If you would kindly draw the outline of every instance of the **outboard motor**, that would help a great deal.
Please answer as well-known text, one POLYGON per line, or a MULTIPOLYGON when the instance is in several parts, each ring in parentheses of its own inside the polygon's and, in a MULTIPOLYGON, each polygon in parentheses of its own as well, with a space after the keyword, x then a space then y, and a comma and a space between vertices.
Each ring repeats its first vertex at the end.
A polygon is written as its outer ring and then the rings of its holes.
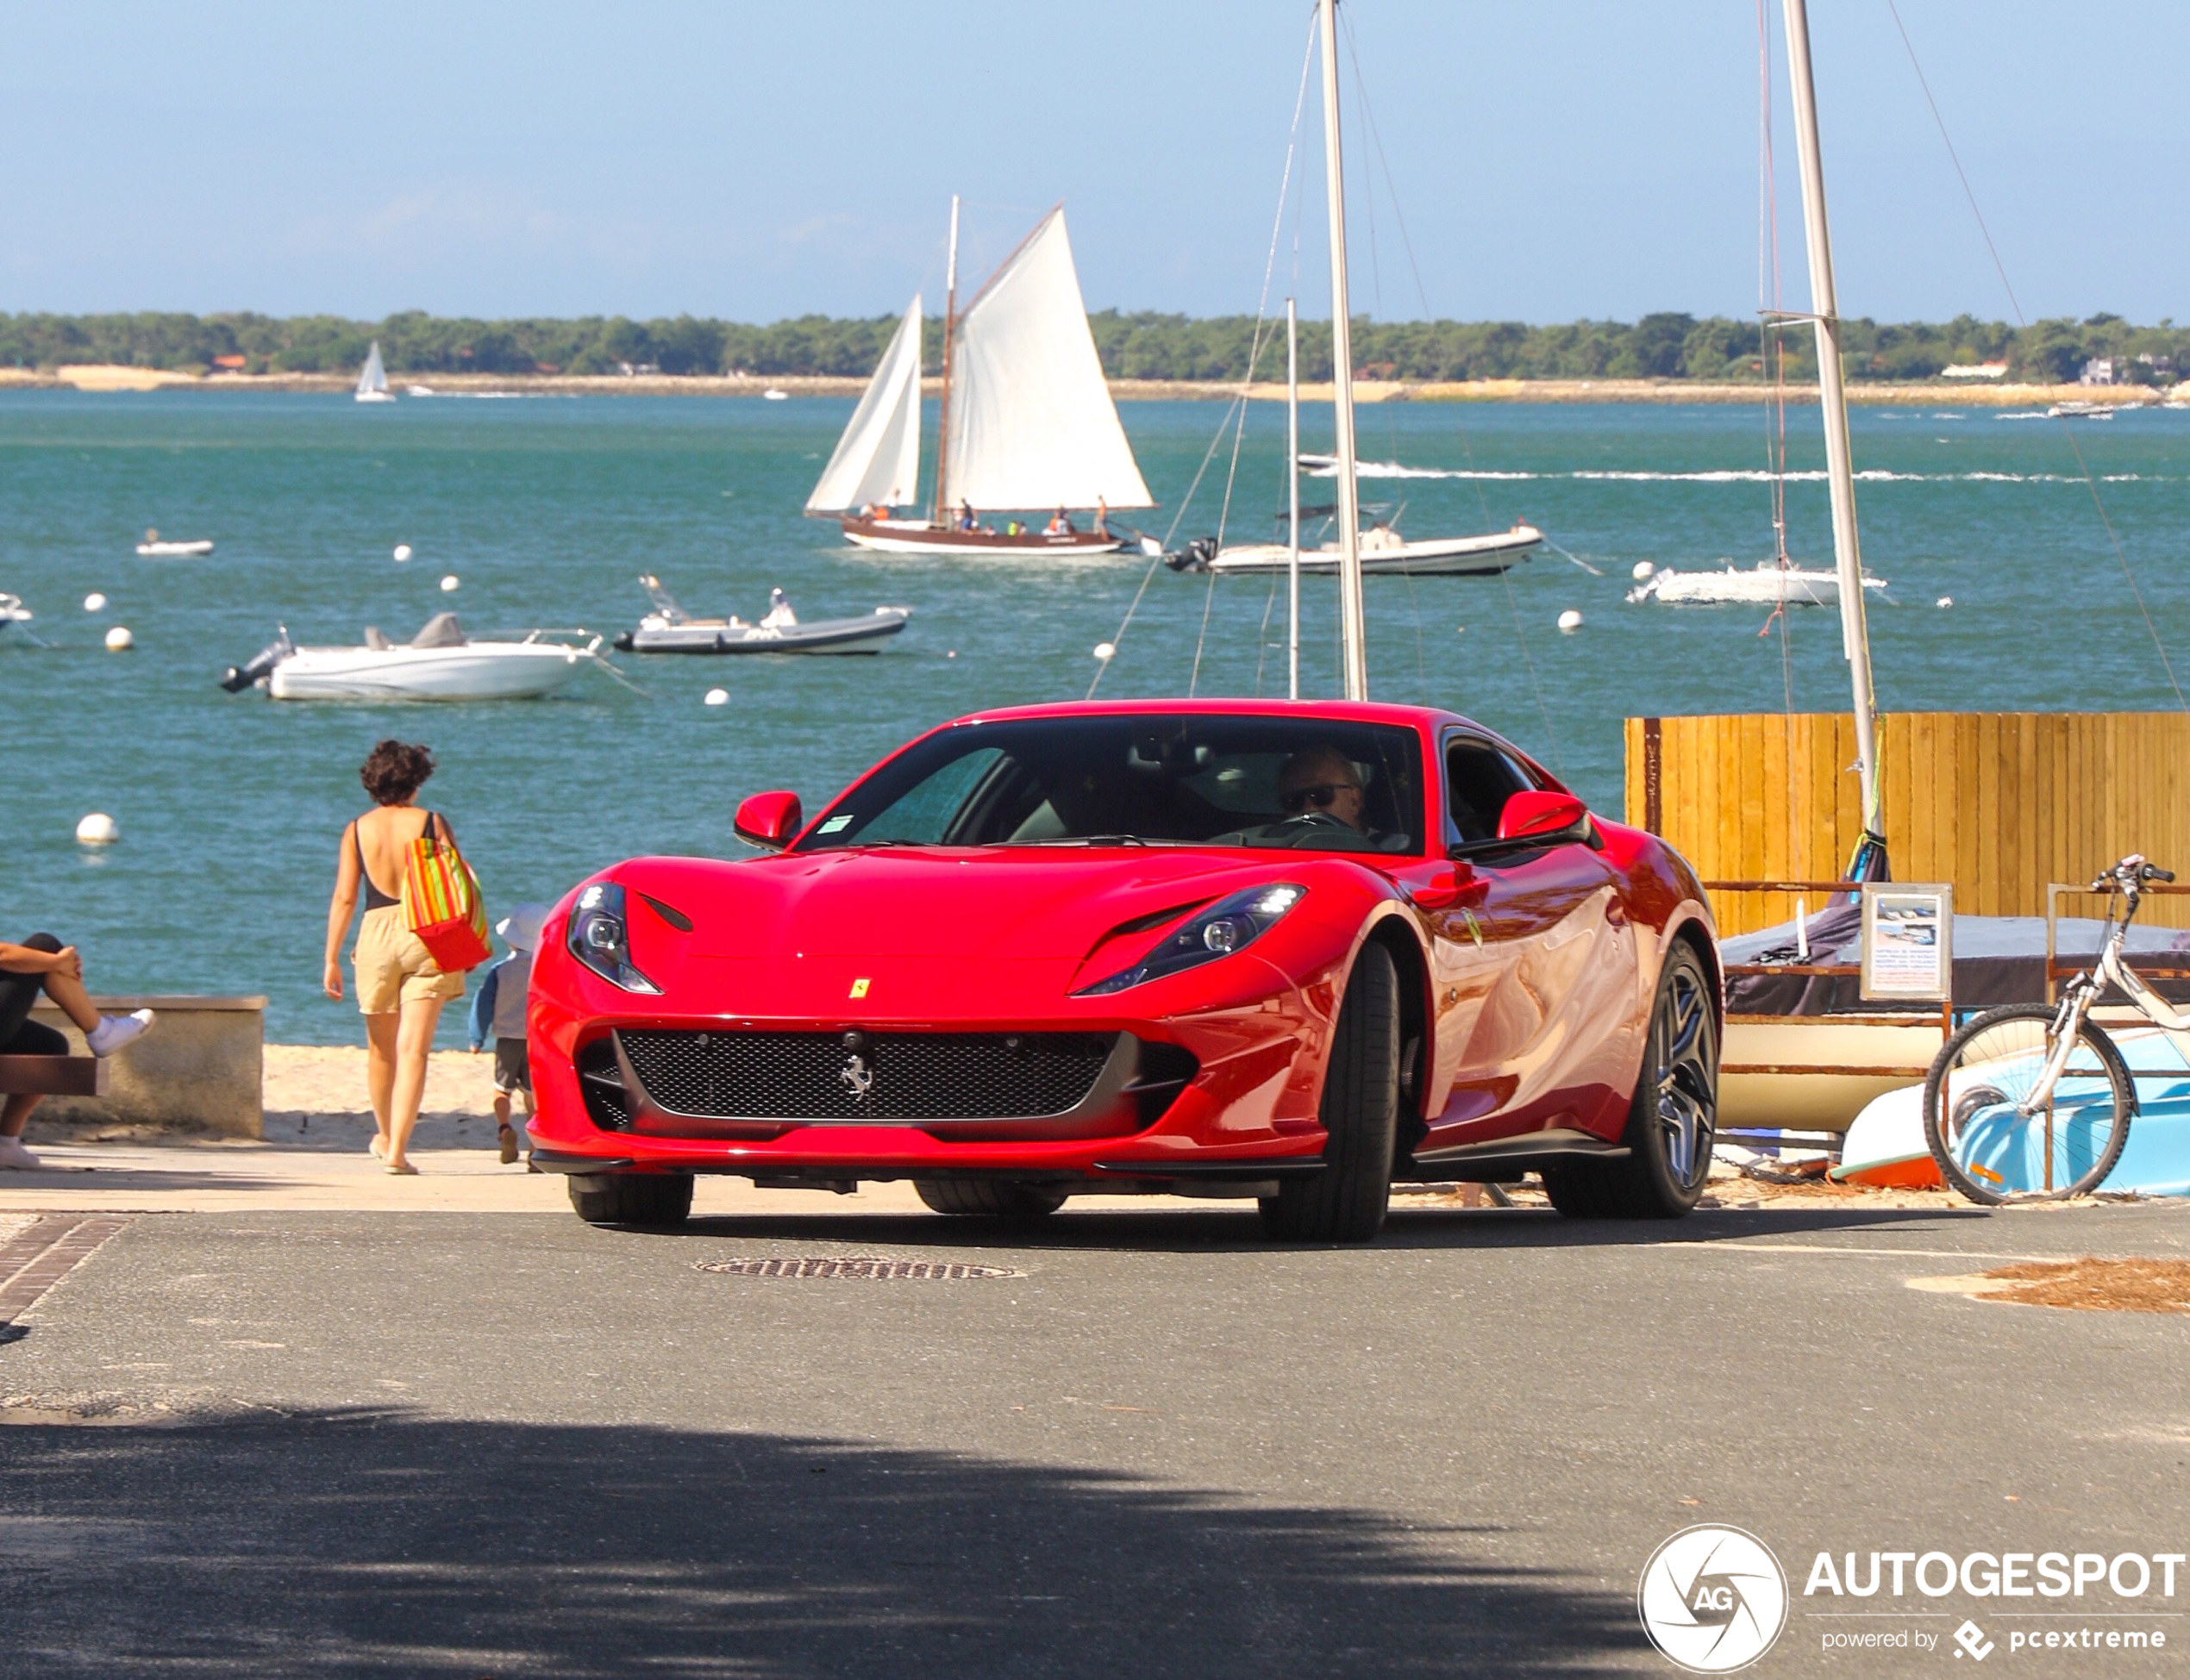
POLYGON ((221 679, 221 687, 232 693, 241 692, 264 681, 276 666, 294 653, 295 650, 285 628, 282 627, 278 637, 245 665, 228 666, 221 679))
POLYGON ((1164 558, 1166 565, 1176 571, 1205 571, 1218 549, 1218 540, 1211 535, 1192 540, 1182 551, 1166 554, 1164 558))

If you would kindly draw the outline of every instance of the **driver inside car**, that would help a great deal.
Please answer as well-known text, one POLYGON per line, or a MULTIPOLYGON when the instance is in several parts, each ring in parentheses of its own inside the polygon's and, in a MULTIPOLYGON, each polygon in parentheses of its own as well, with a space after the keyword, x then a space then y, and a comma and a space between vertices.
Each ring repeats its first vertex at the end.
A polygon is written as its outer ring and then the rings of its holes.
POLYGON ((1296 819, 1315 812, 1325 815, 1350 829, 1366 833, 1361 821, 1366 798, 1365 790, 1352 762, 1338 749, 1325 743, 1302 748, 1286 761, 1279 776, 1280 806, 1286 819, 1296 819))

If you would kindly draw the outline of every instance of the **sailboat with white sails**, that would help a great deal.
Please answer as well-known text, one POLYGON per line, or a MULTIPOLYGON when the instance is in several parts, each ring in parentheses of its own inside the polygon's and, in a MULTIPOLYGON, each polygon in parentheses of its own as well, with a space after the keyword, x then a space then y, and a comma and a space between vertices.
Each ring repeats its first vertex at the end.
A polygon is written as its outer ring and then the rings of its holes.
POLYGON ((354 399, 360 403, 391 403, 397 400, 390 390, 378 340, 371 343, 368 357, 361 371, 354 399))
POLYGON ((837 515, 850 542, 881 553, 1007 558, 1101 553, 1117 550, 1125 540, 1107 530, 1107 512, 1154 506, 1102 375, 1074 266, 1061 205, 1052 210, 991 277, 961 315, 955 307, 959 203, 953 198, 942 387, 935 494, 929 517, 900 517, 898 509, 917 506, 922 301, 915 297, 805 507, 808 515, 837 515), (982 517, 998 509, 1038 510, 1041 524, 998 530, 982 517), (1092 529, 1046 529, 1054 509, 1097 510, 1092 529))

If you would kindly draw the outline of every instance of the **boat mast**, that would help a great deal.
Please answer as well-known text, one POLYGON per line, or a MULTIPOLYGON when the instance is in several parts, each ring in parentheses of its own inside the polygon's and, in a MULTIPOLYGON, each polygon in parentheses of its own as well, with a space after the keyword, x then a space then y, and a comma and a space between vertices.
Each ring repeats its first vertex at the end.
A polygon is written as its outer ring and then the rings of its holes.
POLYGON ((1333 321, 1333 359, 1337 494, 1340 524, 1339 571, 1343 649, 1343 696, 1349 701, 1367 699, 1365 649, 1365 620, 1361 569, 1342 170, 1336 51, 1336 0, 1319 0, 1333 321))
POLYGON ((1299 698, 1299 586, 1298 394, 1296 299, 1286 297, 1287 337, 1288 442, 1286 462, 1289 503, 1288 526, 1288 583, 1289 598, 1288 644, 1289 699, 1299 698))
POLYGON ((1882 847, 1874 709, 1840 340, 1840 328, 1828 228, 1805 0, 1784 0, 1790 78, 1797 125, 1800 172, 1843 641, 1852 687, 1865 840, 1882 847))
POLYGON ((952 342, 954 333, 954 306, 959 238, 960 197, 952 195, 947 272, 947 297, 942 393, 939 420, 934 525, 940 528, 948 528, 946 512, 946 474, 952 363, 952 342))

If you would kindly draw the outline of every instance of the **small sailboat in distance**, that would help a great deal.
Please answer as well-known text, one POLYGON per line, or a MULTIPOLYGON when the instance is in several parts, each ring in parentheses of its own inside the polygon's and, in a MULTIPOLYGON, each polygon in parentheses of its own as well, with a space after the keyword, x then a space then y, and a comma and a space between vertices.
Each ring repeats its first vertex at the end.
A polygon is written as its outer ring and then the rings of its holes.
POLYGON ((354 392, 354 400, 360 403, 391 403, 397 400, 389 388, 379 347, 377 340, 372 341, 354 392))
POLYGON ((1106 511, 1154 506, 1108 390, 1088 325, 1061 205, 1051 211, 998 269, 962 315, 955 309, 958 202, 954 198, 935 494, 929 519, 897 517, 893 510, 917 500, 921 300, 915 298, 805 509, 810 515, 839 514, 846 539, 866 549, 904 554, 1017 557, 1111 553, 1123 544, 1106 529, 1106 511), (1000 509, 1031 510, 1042 517, 1017 528, 994 529, 979 516, 1000 509), (1092 530, 1049 516, 1057 509, 1098 509, 1092 530))

